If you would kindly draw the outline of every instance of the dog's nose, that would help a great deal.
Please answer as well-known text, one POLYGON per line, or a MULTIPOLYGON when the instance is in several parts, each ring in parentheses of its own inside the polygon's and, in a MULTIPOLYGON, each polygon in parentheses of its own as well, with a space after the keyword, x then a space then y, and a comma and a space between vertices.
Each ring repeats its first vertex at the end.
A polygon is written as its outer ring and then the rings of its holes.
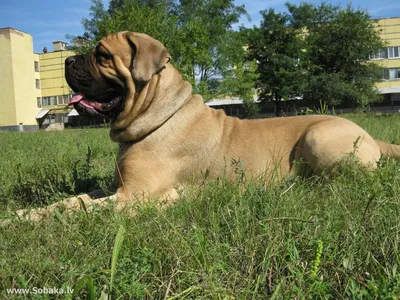
POLYGON ((70 65, 74 63, 75 63, 75 58, 74 56, 70 56, 66 58, 65 63, 66 66, 70 65))

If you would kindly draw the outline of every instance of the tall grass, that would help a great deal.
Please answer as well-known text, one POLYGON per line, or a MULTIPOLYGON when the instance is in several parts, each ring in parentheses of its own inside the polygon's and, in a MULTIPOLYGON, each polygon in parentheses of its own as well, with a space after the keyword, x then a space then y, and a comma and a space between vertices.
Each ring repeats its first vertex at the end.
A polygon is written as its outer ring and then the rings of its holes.
MULTIPOLYGON (((136 216, 132 217, 116 212, 112 206, 96 209, 88 215, 80 212, 38 223, 18 222, 0 230, 0 291, 7 297, 6 289, 12 287, 26 288, 43 287, 73 288, 83 278, 90 278, 77 295, 86 300, 95 289, 96 299, 103 293, 115 299, 204 299, 267 299, 317 298, 328 299, 395 299, 400 296, 400 162, 382 158, 378 171, 367 173, 358 168, 345 168, 341 174, 328 182, 317 176, 305 179, 293 176, 280 185, 271 187, 259 182, 231 182, 224 179, 208 181, 203 190, 189 189, 175 205, 161 211, 151 205, 140 208, 136 216), (110 265, 114 271, 112 277, 109 271, 110 265)), ((90 189, 104 185, 112 178, 113 166, 117 147, 108 141, 107 132, 102 130, 50 133, 18 134, 0 134, 1 141, 7 141, 5 151, 1 151, 0 167, 2 195, 12 208, 56 201, 59 196, 79 193, 77 186, 90 189), (40 193, 15 193, 19 181, 29 183, 30 192, 39 189, 40 193), (27 150, 40 148, 44 143, 60 149, 60 157, 52 151, 27 150), (37 170, 48 166, 49 177, 37 170), (58 182, 50 188, 46 182, 54 180, 58 182)), ((376 138, 399 143, 400 116, 351 115, 350 118, 363 126, 376 138)), ((11 299, 26 299, 26 295, 15 296, 11 299)), ((42 295, 29 295, 34 299, 42 299, 42 295)))
POLYGON ((118 146, 111 142, 106 129, 91 129, 89 130, 68 130, 61 132, 32 132, 22 133, 0 132, 0 200, 12 208, 28 205, 34 205, 38 206, 58 201, 64 197, 89 191, 101 187, 107 187, 112 180, 115 160, 118 146))

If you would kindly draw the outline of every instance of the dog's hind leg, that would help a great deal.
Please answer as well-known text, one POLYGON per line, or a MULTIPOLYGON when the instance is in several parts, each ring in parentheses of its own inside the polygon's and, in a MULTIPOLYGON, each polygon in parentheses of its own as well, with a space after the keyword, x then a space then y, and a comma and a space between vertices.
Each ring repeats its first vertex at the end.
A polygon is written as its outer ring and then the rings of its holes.
POLYGON ((337 171, 338 163, 347 157, 352 156, 369 170, 375 170, 381 154, 380 149, 376 141, 364 130, 357 125, 347 120, 339 119, 333 119, 320 122, 310 127, 304 134, 299 143, 299 147, 296 153, 296 160, 303 159, 314 172, 319 173, 325 170, 329 173, 337 171))

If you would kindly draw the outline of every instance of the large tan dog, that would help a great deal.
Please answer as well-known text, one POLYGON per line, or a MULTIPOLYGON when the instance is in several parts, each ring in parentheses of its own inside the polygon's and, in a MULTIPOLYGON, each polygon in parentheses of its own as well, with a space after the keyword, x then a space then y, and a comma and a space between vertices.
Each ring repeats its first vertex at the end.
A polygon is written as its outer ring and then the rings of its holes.
MULTIPOLYGON (((400 147, 375 140, 364 130, 350 121, 342 118, 322 115, 253 120, 242 120, 226 116, 223 111, 210 108, 204 104, 202 96, 192 94, 192 87, 169 62, 170 54, 160 42, 144 34, 128 32, 121 32, 103 38, 89 55, 79 55, 67 58, 65 76, 70 86, 77 94, 71 99, 71 103, 81 115, 110 117, 111 139, 122 144, 116 168, 114 185, 116 193, 111 198, 121 210, 129 203, 144 200, 168 199, 173 200, 177 195, 177 189, 197 179, 206 169, 211 177, 226 176, 233 179, 236 175, 232 161, 239 162, 248 177, 264 176, 266 181, 283 177, 300 169, 295 167, 294 161, 303 161, 302 172, 306 169, 319 172, 324 169, 331 170, 347 153, 352 153, 371 170, 375 169, 382 154, 400 158, 400 147)), ((102 204, 104 198, 93 200, 105 195, 100 191, 90 194, 68 199, 49 207, 29 212, 19 210, 18 214, 37 221, 61 205, 71 208, 79 208, 83 203, 88 207, 94 203, 102 204)))

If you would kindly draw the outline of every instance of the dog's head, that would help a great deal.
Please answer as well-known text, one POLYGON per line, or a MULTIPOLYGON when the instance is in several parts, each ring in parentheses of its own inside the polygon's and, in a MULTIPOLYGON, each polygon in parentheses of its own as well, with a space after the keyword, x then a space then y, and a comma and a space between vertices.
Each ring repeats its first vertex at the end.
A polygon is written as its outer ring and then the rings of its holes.
POLYGON ((121 32, 116 34, 112 34, 102 39, 89 55, 79 55, 68 57, 65 61, 65 77, 72 90, 76 93, 72 98, 69 105, 73 105, 80 115, 91 117, 103 117, 111 119, 115 118, 125 109, 127 98, 134 102, 135 95, 151 80, 153 76, 161 71, 170 60, 169 52, 160 42, 144 34, 129 32, 121 32))

